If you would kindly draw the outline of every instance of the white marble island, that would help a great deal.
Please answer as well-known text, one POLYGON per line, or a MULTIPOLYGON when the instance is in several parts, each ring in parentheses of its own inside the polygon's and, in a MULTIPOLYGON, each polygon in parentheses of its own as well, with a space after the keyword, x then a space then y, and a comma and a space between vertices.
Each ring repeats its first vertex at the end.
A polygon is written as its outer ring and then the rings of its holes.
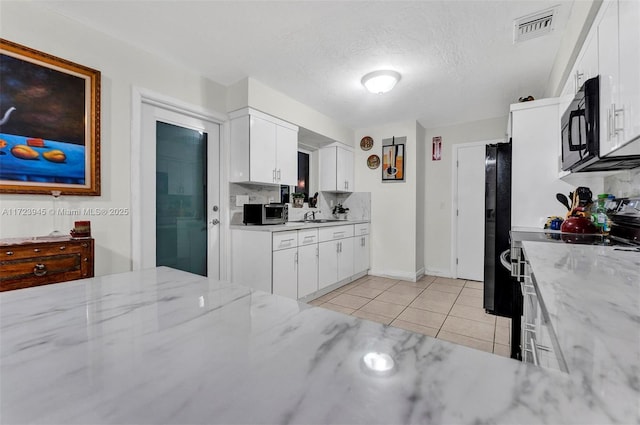
POLYGON ((567 374, 551 372, 508 359, 231 284, 222 283, 164 267, 9 292, 0 293, 0 421, 4 423, 109 424, 152 423, 175 424, 198 423, 322 423, 361 424, 442 423, 629 423, 638 421, 635 413, 610 411, 610 400, 567 374), (362 365, 362 356, 371 351, 387 353, 397 361, 394 374, 377 376, 362 365))

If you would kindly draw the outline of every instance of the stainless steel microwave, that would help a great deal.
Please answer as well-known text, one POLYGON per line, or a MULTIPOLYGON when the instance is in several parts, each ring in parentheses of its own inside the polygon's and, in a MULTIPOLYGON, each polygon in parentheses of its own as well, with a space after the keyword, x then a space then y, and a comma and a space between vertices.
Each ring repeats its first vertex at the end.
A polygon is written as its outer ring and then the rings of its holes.
POLYGON ((279 204, 272 203, 268 204, 244 204, 243 209, 243 222, 245 225, 250 224, 261 225, 284 224, 288 218, 288 210, 286 204, 279 204))
POLYGON ((562 152, 562 170, 574 172, 585 172, 630 169, 640 166, 640 155, 626 155, 614 152, 604 157, 600 157, 600 81, 598 76, 585 81, 562 117, 561 122, 562 152))

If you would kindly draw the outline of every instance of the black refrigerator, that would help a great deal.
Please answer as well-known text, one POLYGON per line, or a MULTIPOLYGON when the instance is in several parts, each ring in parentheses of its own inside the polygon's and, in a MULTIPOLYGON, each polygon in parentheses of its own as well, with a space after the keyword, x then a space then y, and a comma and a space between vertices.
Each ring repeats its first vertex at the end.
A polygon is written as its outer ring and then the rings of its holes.
POLYGON ((485 244, 484 267, 484 295, 483 306, 487 313, 512 318, 512 330, 517 332, 512 337, 511 357, 519 358, 519 333, 522 302, 517 300, 521 295, 518 283, 511 276, 510 270, 503 266, 500 259, 501 253, 510 251, 511 205, 511 173, 512 163, 511 154, 512 146, 510 142, 486 145, 485 178, 485 244))

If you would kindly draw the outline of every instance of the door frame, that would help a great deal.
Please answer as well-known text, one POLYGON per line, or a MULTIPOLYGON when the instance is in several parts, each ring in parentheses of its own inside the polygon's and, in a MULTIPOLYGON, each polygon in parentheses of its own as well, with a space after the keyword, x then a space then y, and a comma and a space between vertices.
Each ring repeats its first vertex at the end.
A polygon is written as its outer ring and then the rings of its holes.
POLYGON ((457 243, 458 230, 457 215, 456 213, 458 208, 458 168, 457 166, 459 155, 458 149, 468 148, 473 147, 497 143, 503 143, 505 139, 493 139, 487 140, 456 144, 452 145, 452 182, 451 191, 452 195, 451 224, 451 232, 450 273, 453 279, 458 279, 456 261, 458 248, 457 243))
POLYGON ((142 158, 142 107, 143 103, 195 118, 211 122, 220 127, 219 141, 220 151, 220 176, 219 180, 220 212, 220 280, 226 280, 230 269, 230 259, 228 255, 230 251, 229 226, 229 209, 228 178, 229 151, 228 147, 229 133, 228 119, 227 115, 205 109, 182 101, 144 88, 133 86, 132 91, 131 116, 131 236, 131 270, 138 270, 142 268, 143 249, 142 242, 142 227, 143 218, 141 213, 142 209, 142 171, 139 165, 142 158))

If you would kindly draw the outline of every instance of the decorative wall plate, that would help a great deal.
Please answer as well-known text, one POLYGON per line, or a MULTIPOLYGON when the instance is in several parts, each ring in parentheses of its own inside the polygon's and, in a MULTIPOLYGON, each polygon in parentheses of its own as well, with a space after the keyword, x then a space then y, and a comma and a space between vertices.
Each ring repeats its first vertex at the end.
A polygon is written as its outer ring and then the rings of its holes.
POLYGON ((375 155, 370 155, 367 160, 367 164, 370 169, 377 169, 380 165, 380 158, 379 156, 374 154, 375 155))
POLYGON ((372 138, 368 136, 366 136, 361 139, 360 146, 362 150, 366 151, 370 150, 373 146, 374 142, 372 138))

